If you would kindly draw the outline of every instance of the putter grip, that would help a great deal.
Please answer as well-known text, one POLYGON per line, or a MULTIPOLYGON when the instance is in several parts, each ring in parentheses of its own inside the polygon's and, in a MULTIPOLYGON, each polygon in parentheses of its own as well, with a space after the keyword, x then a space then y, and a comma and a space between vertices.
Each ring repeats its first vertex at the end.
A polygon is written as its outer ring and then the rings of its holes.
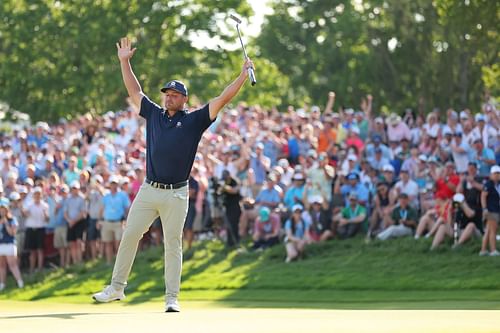
POLYGON ((246 70, 248 71, 248 75, 251 81, 251 84, 253 87, 256 83, 256 79, 254 71, 255 70, 251 67, 250 67, 246 70))

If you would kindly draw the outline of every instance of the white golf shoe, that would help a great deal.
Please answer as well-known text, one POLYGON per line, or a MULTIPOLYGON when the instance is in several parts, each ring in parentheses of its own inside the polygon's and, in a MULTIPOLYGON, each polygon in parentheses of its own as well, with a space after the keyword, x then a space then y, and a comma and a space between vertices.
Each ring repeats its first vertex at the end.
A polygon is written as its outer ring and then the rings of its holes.
POLYGON ((167 296, 166 299, 165 312, 180 312, 180 306, 178 302, 177 297, 171 297, 167 296))
POLYGON ((95 301, 103 303, 119 300, 121 300, 125 299, 125 295, 123 291, 124 290, 117 290, 110 285, 104 288, 101 292, 95 293, 92 297, 95 301))

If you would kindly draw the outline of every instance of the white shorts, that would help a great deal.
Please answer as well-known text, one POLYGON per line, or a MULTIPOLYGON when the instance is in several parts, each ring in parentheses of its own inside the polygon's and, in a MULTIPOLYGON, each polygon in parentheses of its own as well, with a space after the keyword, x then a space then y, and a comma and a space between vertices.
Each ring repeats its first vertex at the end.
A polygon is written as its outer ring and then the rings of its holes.
POLYGON ((0 256, 17 256, 17 246, 14 244, 8 243, 10 244, 0 244, 0 256))

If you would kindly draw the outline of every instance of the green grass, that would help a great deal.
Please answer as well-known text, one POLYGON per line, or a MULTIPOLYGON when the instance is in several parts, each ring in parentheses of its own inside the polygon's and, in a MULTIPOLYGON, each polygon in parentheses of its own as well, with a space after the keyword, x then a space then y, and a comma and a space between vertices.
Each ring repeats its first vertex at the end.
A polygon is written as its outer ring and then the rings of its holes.
MULTIPOLYGON (((305 259, 288 264, 284 264, 284 248, 279 246, 261 253, 240 253, 226 250, 220 242, 205 242, 197 244, 193 250, 185 254, 181 300, 215 301, 237 307, 294 307, 362 309, 500 309, 500 257, 478 257, 478 243, 468 245, 454 251, 445 246, 433 252, 428 251, 430 244, 428 240, 403 239, 365 244, 361 238, 347 241, 335 241, 308 246, 305 259)), ((8 291, 0 295, 0 299, 19 300, 64 299, 69 302, 88 303, 90 294, 101 289, 109 281, 112 268, 101 261, 96 261, 66 270, 57 270, 34 276, 25 289, 8 291)), ((162 249, 156 248, 139 253, 134 265, 127 290, 127 304, 133 304, 154 300, 161 300, 164 290, 162 249)))

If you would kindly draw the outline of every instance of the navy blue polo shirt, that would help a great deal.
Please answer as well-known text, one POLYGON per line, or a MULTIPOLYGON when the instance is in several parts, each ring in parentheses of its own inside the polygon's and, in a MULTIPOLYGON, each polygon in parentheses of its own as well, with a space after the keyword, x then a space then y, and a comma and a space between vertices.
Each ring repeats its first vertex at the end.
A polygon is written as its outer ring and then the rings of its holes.
POLYGON ((153 102, 145 95, 141 101, 140 116, 146 119, 146 145, 147 149, 146 158, 146 177, 153 181, 169 184, 174 184, 183 181, 188 180, 197 150, 198 145, 204 131, 211 125, 212 121, 209 116, 209 105, 207 104, 201 108, 192 112, 178 111, 173 117, 169 117, 167 112, 157 104, 153 102))
POLYGON ((500 198, 499 194, 500 188, 500 184, 494 183, 493 181, 489 180, 484 184, 483 191, 487 192, 486 203, 487 207, 486 207, 489 212, 496 213, 500 213, 500 198))

